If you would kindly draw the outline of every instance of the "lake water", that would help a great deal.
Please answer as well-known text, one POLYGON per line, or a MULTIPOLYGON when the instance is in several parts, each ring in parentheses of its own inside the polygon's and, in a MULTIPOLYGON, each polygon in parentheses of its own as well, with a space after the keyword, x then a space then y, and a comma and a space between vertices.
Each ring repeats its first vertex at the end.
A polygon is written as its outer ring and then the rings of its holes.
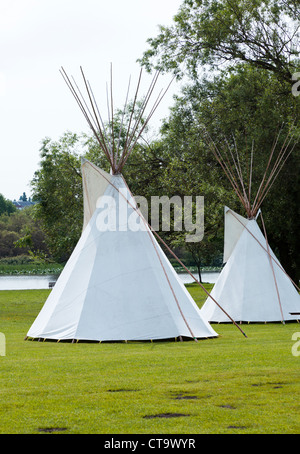
POLYGON ((56 276, 44 275, 46 276, 0 276, 0 290, 11 290, 32 289, 49 289, 49 282, 55 282, 57 278, 56 276))
MULTIPOLYGON (((215 283, 220 273, 219 271, 215 272, 216 271, 204 271, 201 273, 202 277, 202 282, 207 283, 215 283)), ((191 283, 195 282, 193 278, 187 273, 179 273, 179 275, 184 284, 191 283)), ((193 274, 198 281, 199 277, 198 273, 193 273, 193 274)))
MULTIPOLYGON (((57 278, 56 276, 46 275, 44 276, 0 276, 0 290, 11 290, 34 289, 49 289, 49 284, 55 282, 57 278)), ((203 282, 215 283, 218 276, 220 272, 202 272, 202 278, 203 282)), ((190 283, 194 282, 191 276, 187 273, 180 273, 179 275, 183 283, 190 283)), ((196 279, 198 279, 198 274, 195 274, 196 279)))

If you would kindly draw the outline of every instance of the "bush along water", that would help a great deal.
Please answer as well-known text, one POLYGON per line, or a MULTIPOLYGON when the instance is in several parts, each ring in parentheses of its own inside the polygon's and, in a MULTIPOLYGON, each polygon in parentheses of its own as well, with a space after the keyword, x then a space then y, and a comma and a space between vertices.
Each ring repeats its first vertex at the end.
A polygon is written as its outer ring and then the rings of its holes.
POLYGON ((24 255, 19 255, 21 256, 2 258, 0 260, 0 275, 59 275, 63 268, 63 264, 54 263, 45 261, 28 256, 24 255))

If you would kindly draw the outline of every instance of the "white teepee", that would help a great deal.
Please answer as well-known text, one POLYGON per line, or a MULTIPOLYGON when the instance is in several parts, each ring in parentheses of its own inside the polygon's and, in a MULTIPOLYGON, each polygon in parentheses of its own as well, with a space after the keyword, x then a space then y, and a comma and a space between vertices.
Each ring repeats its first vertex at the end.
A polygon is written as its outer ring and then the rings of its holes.
POLYGON ((295 285, 289 277, 270 248, 260 207, 286 160, 294 148, 295 144, 290 148, 293 137, 291 128, 279 152, 275 151, 280 133, 274 143, 268 158, 266 169, 251 202, 253 190, 252 180, 253 162, 253 144, 249 161, 242 169, 241 158, 234 141, 232 148, 226 140, 226 149, 219 149, 210 137, 208 141, 216 158, 224 171, 247 214, 247 219, 241 216, 225 207, 224 263, 226 263, 215 284, 210 296, 215 298, 224 310, 220 311, 218 306, 212 303, 212 298, 207 299, 200 312, 207 321, 216 322, 226 322, 230 320, 224 312, 228 311, 235 322, 270 322, 294 320, 299 319, 300 305, 300 297, 295 285), (257 223, 257 219, 260 214, 262 223, 263 234, 257 223))
MULTIPOLYGON (((92 120, 78 96, 76 99, 82 109, 111 165, 111 174, 106 173, 88 161, 83 161, 82 168, 84 203, 84 227, 80 238, 71 256, 41 311, 26 335, 30 338, 65 340, 111 341, 154 340, 183 337, 190 338, 207 338, 218 336, 208 322, 203 320, 200 311, 171 265, 154 237, 150 228, 140 213, 123 177, 120 173, 137 139, 136 134, 138 122, 134 124, 134 133, 128 131, 122 153, 116 145, 114 134, 104 130, 96 129, 100 122, 97 116, 92 120)), ((67 81, 75 96, 75 91, 66 75, 67 81)), ((88 82, 86 86, 91 100, 92 96, 88 82)), ((93 111, 96 112, 95 101, 91 101, 93 111)), ((141 112, 137 115, 141 119, 141 112)))
POLYGON ((85 220, 86 226, 78 243, 43 308, 28 333, 28 337, 65 340, 69 339, 107 341, 164 339, 182 337, 200 338, 213 337, 217 335, 208 323, 203 320, 197 306, 180 280, 143 219, 134 208, 134 202, 121 175, 109 175, 86 160, 82 165, 85 208, 85 220))
MULTIPOLYGON (((248 220, 239 215, 226 207, 225 215, 224 261, 226 263, 215 284, 211 294, 235 321, 250 322, 270 322, 294 320, 299 319, 299 315, 291 315, 300 311, 300 296, 269 246, 255 219, 248 220)), ((208 298, 201 310, 202 316, 207 320, 213 322, 230 322, 227 316, 208 298)))

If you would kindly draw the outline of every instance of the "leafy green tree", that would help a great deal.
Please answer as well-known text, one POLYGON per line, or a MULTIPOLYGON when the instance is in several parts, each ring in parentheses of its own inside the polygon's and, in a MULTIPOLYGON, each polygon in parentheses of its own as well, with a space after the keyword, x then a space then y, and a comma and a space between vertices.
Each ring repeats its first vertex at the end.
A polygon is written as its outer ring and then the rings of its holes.
MULTIPOLYGON (((223 216, 221 206, 226 204, 241 214, 245 214, 227 179, 204 139, 204 128, 213 138, 219 147, 227 140, 232 143, 234 138, 245 168, 252 142, 254 146, 253 190, 260 184, 272 146, 280 128, 283 128, 278 141, 277 151, 282 146, 291 123, 299 124, 300 110, 300 99, 291 95, 291 90, 287 90, 288 83, 280 82, 268 71, 259 70, 248 65, 239 65, 236 69, 213 80, 196 83, 184 88, 163 128, 165 146, 169 148, 169 154, 173 155, 172 166, 178 163, 173 174, 168 168, 168 176, 178 183, 178 178, 183 180, 182 187, 189 188, 189 180, 193 181, 194 189, 205 196, 206 204, 219 202, 219 216, 223 216)), ((270 242, 286 269, 293 278, 299 278, 300 267, 298 255, 299 230, 299 145, 297 145, 282 170, 264 202, 262 208, 270 242)), ((219 229, 224 224, 213 215, 218 211, 211 210, 206 217, 205 226, 207 233, 215 234, 215 242, 222 234, 219 229)), ((205 240, 202 245, 205 251, 205 240)))
POLYGON ((33 217, 33 207, 28 207, 21 210, 17 210, 10 215, 4 214, 0 216, 0 257, 14 257, 20 255, 28 255, 29 253, 32 255, 39 255, 48 256, 49 252, 45 242, 44 236, 39 224, 33 217))
POLYGON ((173 248, 180 248, 180 256, 192 257, 192 263, 197 267, 200 281, 201 281, 201 269, 205 266, 220 266, 223 246, 223 203, 230 204, 234 198, 230 189, 225 184, 225 187, 220 184, 220 177, 222 178, 215 160, 211 152, 203 141, 200 128, 195 121, 195 112, 191 105, 191 100, 186 95, 182 98, 178 97, 177 101, 171 110, 169 118, 165 120, 162 130, 162 146, 168 159, 167 165, 161 169, 160 179, 162 183, 160 192, 170 196, 179 195, 183 201, 185 196, 195 197, 204 196, 204 235, 201 241, 187 242, 186 237, 187 231, 178 232, 172 231, 164 235, 168 243, 173 248))
POLYGON ((9 200, 4 198, 4 197, 1 193, 0 195, 0 216, 3 214, 8 214, 8 215, 16 211, 16 208, 13 203, 9 200))
POLYGON ((52 141, 48 137, 43 141, 41 149, 41 160, 40 169, 35 172, 32 182, 32 186, 35 200, 39 203, 34 206, 35 216, 40 222, 46 237, 46 241, 51 253, 55 259, 62 262, 67 259, 75 246, 82 228, 82 192, 81 188, 80 155, 82 144, 82 139, 75 134, 67 132, 57 141, 52 141))
MULTIPOLYGON (((293 97, 291 87, 295 82, 292 75, 300 69, 299 52, 299 0, 184 0, 170 27, 160 27, 160 34, 148 40, 149 46, 140 62, 149 70, 154 68, 175 73, 178 77, 189 76, 192 82, 190 86, 184 87, 164 128, 164 145, 170 146, 170 151, 173 155, 172 164, 176 169, 176 174, 180 176, 180 169, 185 167, 187 160, 183 157, 188 155, 196 168, 196 174, 208 186, 230 188, 228 181, 212 161, 212 157, 200 133, 203 124, 218 145, 227 140, 230 144, 237 143, 244 165, 253 142, 255 146, 255 167, 254 186, 260 183, 275 136, 281 127, 282 131, 278 144, 282 145, 288 129, 292 122, 299 125, 299 97, 293 97), (212 175, 216 183, 211 182, 212 175)), ((282 171, 263 207, 265 220, 271 243, 291 276, 299 280, 300 264, 297 252, 299 240, 299 151, 298 145, 282 171), (273 222, 275 212, 277 221, 273 222)), ((229 206, 239 211, 237 201, 229 206)), ((226 203, 227 193, 222 195, 222 203, 226 203)), ((167 176, 175 178, 170 170, 167 176)), ((206 188, 206 195, 211 192, 206 188)), ((195 188, 201 189, 196 183, 195 188)))
POLYGON ((245 62, 254 67, 273 72, 280 79, 292 83, 292 75, 299 67, 299 21, 300 9, 298 0, 287 1, 283 0, 184 0, 177 14, 174 18, 174 23, 169 27, 161 26, 158 36, 148 40, 150 47, 144 54, 141 62, 149 69, 153 66, 165 70, 174 72, 181 76, 187 73, 197 81, 200 72, 205 67, 209 69, 245 62))

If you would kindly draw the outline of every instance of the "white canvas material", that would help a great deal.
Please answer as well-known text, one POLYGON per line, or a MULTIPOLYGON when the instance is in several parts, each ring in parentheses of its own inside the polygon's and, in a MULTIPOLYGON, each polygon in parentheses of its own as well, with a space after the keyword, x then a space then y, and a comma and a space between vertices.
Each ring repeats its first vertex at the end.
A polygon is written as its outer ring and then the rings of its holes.
POLYGON ((225 223, 224 232, 224 246, 223 263, 227 262, 234 248, 244 229, 244 227, 247 223, 247 219, 235 213, 240 222, 237 222, 236 218, 232 214, 229 208, 225 206, 224 213, 225 223))
MULTIPOLYGON (((244 219, 244 227, 227 262, 219 276, 211 294, 236 322, 242 321, 249 322, 272 322, 294 320, 299 319, 299 315, 290 315, 291 312, 300 312, 300 296, 289 278, 281 268, 273 261, 273 267, 280 299, 277 295, 276 287, 269 256, 267 252, 267 243, 255 219, 250 220, 244 219)), ((201 314, 208 322, 229 322, 228 318, 208 297, 201 310, 201 314)), ((230 224, 240 223, 235 217, 236 213, 227 210, 225 216, 231 217, 230 224)), ((278 261, 270 248, 271 255, 278 261)))
POLYGON ((90 164, 86 159, 82 158, 82 171, 83 193, 83 202, 84 214, 83 231, 88 224, 96 208, 97 201, 104 193, 107 187, 110 183, 112 175, 97 167, 90 164), (99 177, 99 174, 103 176, 103 178, 99 177), (88 163, 85 165, 83 164, 88 163))
POLYGON ((41 311, 28 332, 28 337, 64 340, 72 339, 105 341, 154 340, 176 338, 180 336, 191 338, 207 338, 218 336, 208 322, 202 318, 200 311, 176 273, 151 232, 128 201, 135 206, 122 175, 110 175, 85 160, 82 167, 85 208, 89 207, 85 213, 86 226, 71 256, 41 311), (95 187, 103 189, 98 189, 98 201, 95 197, 95 187))

